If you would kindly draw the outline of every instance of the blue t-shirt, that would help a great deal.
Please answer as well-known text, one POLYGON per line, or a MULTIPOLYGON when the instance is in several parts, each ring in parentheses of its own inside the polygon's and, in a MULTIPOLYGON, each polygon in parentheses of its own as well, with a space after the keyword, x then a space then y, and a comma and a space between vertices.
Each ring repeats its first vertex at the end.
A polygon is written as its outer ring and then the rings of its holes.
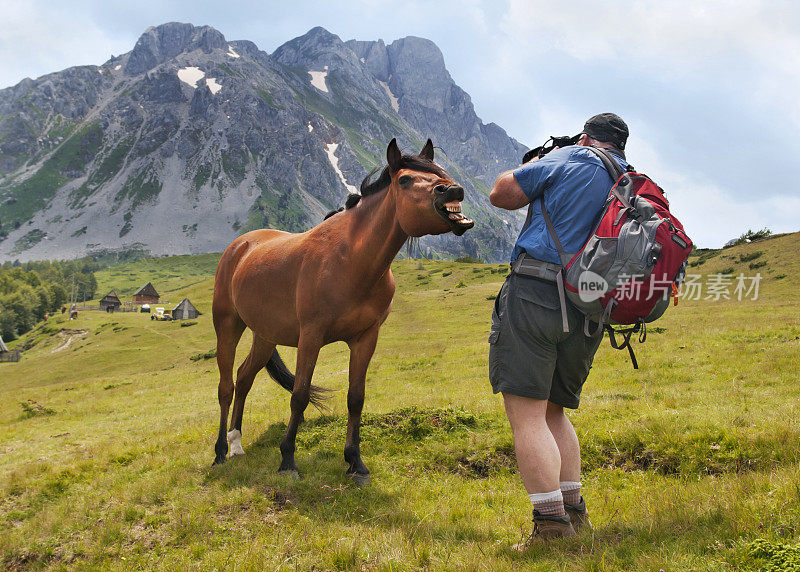
MULTIPOLYGON (((523 251, 538 260, 561 264, 558 252, 549 234, 541 209, 539 198, 543 194, 545 204, 559 240, 567 253, 577 252, 582 247, 596 224, 614 181, 594 152, 584 147, 575 145, 552 151, 539 160, 525 164, 512 173, 524 192, 531 200, 529 207, 532 211, 529 227, 523 229, 516 242, 511 259, 512 263, 523 251)), ((628 162, 611 153, 625 171, 628 162)))

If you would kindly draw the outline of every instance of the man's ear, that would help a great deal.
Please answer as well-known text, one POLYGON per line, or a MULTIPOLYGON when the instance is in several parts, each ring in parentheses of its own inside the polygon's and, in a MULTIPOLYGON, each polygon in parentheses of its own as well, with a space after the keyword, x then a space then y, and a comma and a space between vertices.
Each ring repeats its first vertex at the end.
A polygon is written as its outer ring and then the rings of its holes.
POLYGON ((400 166, 401 153, 397 145, 396 139, 394 137, 389 144, 387 148, 387 155, 386 155, 389 168, 391 174, 395 173, 399 170, 400 166))
POLYGON ((434 158, 434 148, 431 139, 429 138, 426 143, 419 155, 419 157, 427 160, 433 162, 434 158))

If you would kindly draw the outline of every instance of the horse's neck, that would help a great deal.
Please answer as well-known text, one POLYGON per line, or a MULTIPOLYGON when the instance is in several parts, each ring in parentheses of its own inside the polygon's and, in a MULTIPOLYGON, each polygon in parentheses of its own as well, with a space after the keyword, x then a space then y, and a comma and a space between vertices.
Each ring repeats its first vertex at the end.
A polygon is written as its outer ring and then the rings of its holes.
POLYGON ((386 190, 363 199, 355 211, 355 223, 351 229, 350 243, 352 248, 351 258, 359 267, 366 282, 378 280, 386 271, 408 237, 397 220, 395 198, 391 190, 386 190))

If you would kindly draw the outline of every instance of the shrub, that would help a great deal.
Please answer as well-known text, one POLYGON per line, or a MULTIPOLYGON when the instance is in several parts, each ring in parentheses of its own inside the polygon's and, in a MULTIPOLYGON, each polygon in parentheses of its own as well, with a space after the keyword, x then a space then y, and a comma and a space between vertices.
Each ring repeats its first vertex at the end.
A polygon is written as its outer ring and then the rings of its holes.
POLYGON ((205 353, 200 353, 190 357, 190 361, 198 361, 202 359, 204 360, 211 359, 215 358, 217 353, 215 348, 205 353))
POLYGON ((748 262, 756 259, 760 257, 763 253, 763 251, 755 251, 748 254, 743 254, 739 255, 739 262, 748 262))
POLYGON ((455 259, 455 262, 462 263, 483 263, 483 261, 470 255, 464 255, 466 256, 462 256, 455 259))
POLYGON ((758 231, 749 230, 736 239, 733 239, 726 243, 723 248, 728 248, 734 246, 764 239, 772 235, 772 232, 767 227, 758 231))
POLYGON ((38 416, 45 416, 55 414, 55 410, 46 407, 30 399, 26 402, 20 402, 23 412, 20 419, 26 419, 38 416))

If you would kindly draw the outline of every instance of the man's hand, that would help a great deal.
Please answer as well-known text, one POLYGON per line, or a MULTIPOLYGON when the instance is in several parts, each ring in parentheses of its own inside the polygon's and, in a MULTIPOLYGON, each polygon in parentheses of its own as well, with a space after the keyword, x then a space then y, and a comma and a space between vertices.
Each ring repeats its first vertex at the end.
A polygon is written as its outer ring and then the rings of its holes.
POLYGON ((489 196, 491 204, 497 207, 509 210, 516 210, 528 204, 531 201, 523 191, 513 174, 513 170, 509 170, 501 174, 496 180, 489 196))

